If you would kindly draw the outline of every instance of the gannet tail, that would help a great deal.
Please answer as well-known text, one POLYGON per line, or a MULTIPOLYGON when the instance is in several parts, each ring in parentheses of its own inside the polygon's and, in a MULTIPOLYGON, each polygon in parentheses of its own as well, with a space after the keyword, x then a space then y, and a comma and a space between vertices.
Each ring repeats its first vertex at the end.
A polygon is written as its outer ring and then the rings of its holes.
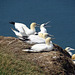
POLYGON ((18 33, 20 33, 12 28, 11 29, 15 34, 18 33))
POLYGON ((15 25, 14 24, 16 23, 12 21, 8 23, 15 25))
POLYGON ((29 49, 25 49, 21 51, 31 52, 35 52, 33 50, 29 49))

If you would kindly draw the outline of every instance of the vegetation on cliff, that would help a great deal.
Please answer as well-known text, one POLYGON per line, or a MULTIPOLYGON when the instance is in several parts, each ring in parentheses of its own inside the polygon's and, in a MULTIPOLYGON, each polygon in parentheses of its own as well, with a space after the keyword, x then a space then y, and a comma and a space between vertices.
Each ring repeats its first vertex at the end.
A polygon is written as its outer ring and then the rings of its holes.
POLYGON ((53 50, 49 52, 35 53, 31 53, 23 52, 22 50, 26 48, 29 48, 31 45, 21 41, 13 37, 6 37, 0 36, 0 75, 75 75, 75 66, 72 61, 71 58, 71 56, 64 50, 59 46, 55 44, 54 43, 54 48, 53 50))

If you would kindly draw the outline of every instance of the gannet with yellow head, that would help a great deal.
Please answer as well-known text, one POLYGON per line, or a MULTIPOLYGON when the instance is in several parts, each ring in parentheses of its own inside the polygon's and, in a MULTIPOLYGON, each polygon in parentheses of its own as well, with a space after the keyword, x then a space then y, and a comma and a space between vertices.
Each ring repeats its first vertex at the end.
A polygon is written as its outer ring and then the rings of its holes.
POLYGON ((71 51, 75 50, 75 49, 74 49, 70 47, 66 47, 65 49, 72 57, 73 53, 71 51))
POLYGON ((73 54, 72 57, 73 62, 75 65, 75 54, 73 54))
POLYGON ((24 41, 31 44, 33 43, 37 43, 35 44, 40 43, 45 43, 45 39, 50 36, 48 33, 40 33, 37 35, 30 35, 28 38, 29 40, 24 41))
POLYGON ((26 38, 30 40, 25 40, 25 42, 32 44, 41 43, 45 43, 44 38, 43 40, 43 35, 44 34, 40 33, 37 35, 31 35, 27 37, 29 38, 26 38))
POLYGON ((39 25, 38 24, 34 22, 32 24, 31 22, 30 29, 24 24, 22 23, 10 22, 9 23, 14 25, 16 29, 20 32, 24 32, 25 31, 28 36, 34 34, 36 30, 35 27, 39 25), (23 29, 24 27, 24 31, 23 29))
POLYGON ((30 47, 32 48, 23 50, 21 51, 33 52, 38 52, 47 51, 51 51, 54 47, 52 42, 49 42, 53 39, 50 37, 46 38, 46 39, 44 44, 36 44, 30 47))

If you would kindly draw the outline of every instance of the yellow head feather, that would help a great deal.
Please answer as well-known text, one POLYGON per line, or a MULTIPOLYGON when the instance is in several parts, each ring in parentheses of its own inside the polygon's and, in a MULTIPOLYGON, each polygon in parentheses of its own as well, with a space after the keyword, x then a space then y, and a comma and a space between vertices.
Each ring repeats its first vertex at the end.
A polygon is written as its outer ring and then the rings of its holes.
POLYGON ((72 55, 72 60, 75 60, 75 54, 72 55))
POLYGON ((45 41, 47 45, 50 45, 50 42, 51 38, 49 37, 45 39, 47 40, 45 41))
POLYGON ((30 26, 31 30, 33 30, 35 29, 36 24, 34 21, 33 24, 32 22, 30 26))
POLYGON ((45 40, 46 38, 48 34, 49 33, 45 33, 44 32, 43 37, 45 40))
POLYGON ((39 33, 38 36, 42 38, 43 38, 43 33, 39 33))

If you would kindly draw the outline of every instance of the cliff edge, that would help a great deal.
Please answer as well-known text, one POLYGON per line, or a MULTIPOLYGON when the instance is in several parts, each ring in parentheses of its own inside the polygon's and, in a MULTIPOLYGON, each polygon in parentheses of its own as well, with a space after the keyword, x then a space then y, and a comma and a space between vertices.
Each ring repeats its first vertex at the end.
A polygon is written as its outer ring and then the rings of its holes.
POLYGON ((23 52, 22 50, 26 48, 29 48, 31 45, 21 41, 16 38, 12 37, 8 37, 0 36, 0 75, 7 75, 5 74, 10 75, 75 75, 75 66, 72 61, 71 58, 71 56, 64 50, 59 46, 55 44, 54 43, 54 48, 53 50, 49 52, 33 53, 23 52))

